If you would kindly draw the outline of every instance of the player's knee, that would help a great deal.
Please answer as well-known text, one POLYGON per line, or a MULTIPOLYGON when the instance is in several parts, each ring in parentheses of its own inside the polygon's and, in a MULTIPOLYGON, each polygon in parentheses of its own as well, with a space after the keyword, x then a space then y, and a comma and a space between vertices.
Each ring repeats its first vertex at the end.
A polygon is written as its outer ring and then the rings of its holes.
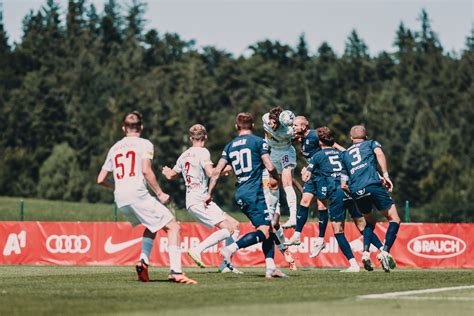
POLYGON ((262 231, 265 237, 265 238, 269 238, 270 234, 270 226, 263 225, 265 226, 260 226, 259 225, 258 230, 262 231))
POLYGON ((355 224, 359 231, 361 231, 365 228, 366 224, 366 222, 364 218, 365 217, 361 217, 359 218, 355 218, 354 220, 355 224))
POLYGON ((178 222, 174 221, 173 221, 169 223, 168 223, 166 227, 169 232, 174 233, 180 234, 180 226, 178 222))
POLYGON ((318 211, 319 210, 323 210, 327 209, 327 207, 326 203, 318 199, 317 202, 318 211))
POLYGON ((307 196, 303 195, 303 196, 300 202, 300 205, 304 207, 309 207, 311 202, 311 198, 307 196))
POLYGON ((388 211, 388 213, 387 217, 388 221, 393 222, 397 222, 395 223, 400 224, 400 220, 401 221, 399 216, 395 205, 393 204, 392 204, 388 211))
POLYGON ((332 222, 332 226, 333 226, 334 233, 342 233, 344 232, 344 228, 341 222, 332 222))

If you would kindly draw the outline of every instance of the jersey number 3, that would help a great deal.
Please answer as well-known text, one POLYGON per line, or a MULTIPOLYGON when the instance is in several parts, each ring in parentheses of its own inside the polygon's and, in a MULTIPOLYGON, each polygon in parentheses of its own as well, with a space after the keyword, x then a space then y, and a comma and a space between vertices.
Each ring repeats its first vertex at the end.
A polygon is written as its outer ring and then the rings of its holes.
MULTIPOLYGON (((115 166, 117 170, 117 179, 123 179, 125 174, 125 168, 124 163, 120 161, 124 156, 122 153, 115 155, 114 162, 115 160, 115 166)), ((136 155, 135 151, 129 151, 125 154, 125 159, 130 160, 131 164, 131 166, 130 171, 128 175, 131 177, 135 176, 135 169, 136 155)))

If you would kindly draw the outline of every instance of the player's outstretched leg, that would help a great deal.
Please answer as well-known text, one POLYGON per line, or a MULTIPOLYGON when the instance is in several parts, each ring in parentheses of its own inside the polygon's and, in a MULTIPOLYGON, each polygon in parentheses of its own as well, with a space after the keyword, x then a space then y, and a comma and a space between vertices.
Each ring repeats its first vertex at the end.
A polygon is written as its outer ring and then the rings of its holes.
POLYGON ((167 231, 168 239, 169 243, 168 248, 170 264, 170 271, 168 279, 173 282, 187 284, 198 284, 195 280, 191 279, 185 275, 182 271, 181 258, 180 235, 180 226, 174 219, 163 228, 167 231))
POLYGON ((355 259, 349 243, 346 238, 344 234, 344 223, 342 222, 333 222, 332 224, 333 226, 335 237, 342 252, 349 262, 351 266, 347 269, 340 271, 343 272, 359 272, 360 268, 355 259))
POLYGON ((308 192, 304 192, 301 199, 297 214, 297 219, 295 231, 290 239, 286 243, 287 246, 293 245, 297 245, 301 244, 300 236, 303 228, 307 221, 309 214, 309 207, 312 200, 314 196, 313 194, 308 192))

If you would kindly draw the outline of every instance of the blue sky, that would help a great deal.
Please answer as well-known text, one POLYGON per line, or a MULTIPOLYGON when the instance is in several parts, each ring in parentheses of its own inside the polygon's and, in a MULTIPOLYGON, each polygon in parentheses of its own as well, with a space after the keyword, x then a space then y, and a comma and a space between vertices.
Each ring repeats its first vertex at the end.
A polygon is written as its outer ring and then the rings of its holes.
MULTIPOLYGON (((411 1, 341 0, 326 1, 318 0, 228 0, 147 0, 146 29, 154 28, 161 32, 175 32, 185 39, 195 39, 198 47, 211 45, 238 55, 245 54, 248 46, 263 39, 279 40, 285 44, 296 45, 299 35, 303 32, 312 52, 324 41, 328 42, 337 53, 343 53, 345 41, 352 29, 356 29, 369 48, 371 54, 376 54, 383 50, 392 52, 395 33, 401 21, 413 31, 419 28, 418 16, 422 8, 426 9, 430 17, 433 28, 437 33, 445 50, 458 52, 465 47, 465 40, 474 22, 474 1, 466 0, 411 1)), ((47 0, 4 0, 4 23, 11 42, 20 40, 22 34, 21 25, 22 18, 31 10, 38 10, 47 0)), ((95 4, 101 12, 104 1, 88 0, 95 4)), ((67 0, 58 0, 63 10, 67 8, 67 0)), ((130 2, 116 0, 124 6, 130 2)))

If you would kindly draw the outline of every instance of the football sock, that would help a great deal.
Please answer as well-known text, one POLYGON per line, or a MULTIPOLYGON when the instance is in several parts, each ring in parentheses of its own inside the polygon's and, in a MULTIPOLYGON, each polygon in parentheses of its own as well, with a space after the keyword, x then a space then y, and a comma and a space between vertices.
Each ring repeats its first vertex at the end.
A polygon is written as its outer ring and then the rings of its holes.
POLYGON ((195 248, 199 253, 210 247, 215 245, 221 241, 225 239, 227 239, 231 237, 230 232, 226 229, 221 229, 217 231, 216 231, 210 235, 204 240, 195 248))
POLYGON ((290 213, 290 220, 296 220, 297 204, 297 199, 295 191, 293 187, 294 186, 287 186, 283 188, 286 194, 286 198, 288 205, 290 213))
POLYGON ((335 237, 338 243, 341 250, 347 259, 350 260, 350 259, 354 258, 350 245, 347 240, 344 234, 345 233, 335 233, 335 237))
POLYGON ((400 224, 395 222, 390 222, 387 230, 385 240, 384 251, 390 252, 390 250, 392 246, 395 241, 400 224))
POLYGON ((256 231, 248 233, 240 238, 236 243, 239 249, 248 247, 263 241, 266 239, 264 234, 261 230, 256 230, 256 231))
POLYGON ((373 231, 373 227, 371 224, 367 223, 362 233, 363 235, 363 251, 369 251, 371 242, 372 242, 372 238, 375 234, 373 231))
POLYGON ((182 273, 181 260, 181 248, 180 246, 172 245, 173 246, 168 246, 169 257, 170 261, 170 270, 176 273, 182 273))
POLYGON ((274 214, 276 210, 278 205, 279 199, 280 193, 279 195, 279 190, 266 189, 264 190, 266 202, 269 209, 270 213, 274 214))
POLYGON ((351 258, 350 260, 349 258, 349 262, 351 266, 355 267, 357 266, 358 268, 357 260, 356 262, 355 258, 351 258))
POLYGON ((276 238, 275 242, 278 246, 278 244, 283 244, 285 241, 285 237, 283 231, 284 230, 280 227, 279 229, 275 231, 276 238))
MULTIPOLYGON (((378 249, 380 249, 384 246, 375 232, 374 230, 375 228, 374 224, 368 223, 366 223, 366 227, 365 228, 361 233, 364 237, 364 241, 365 240, 364 230, 367 228, 368 229, 367 234, 368 234, 370 230, 371 233, 370 242, 368 247, 370 248, 370 243, 376 247, 378 249)), ((364 251, 368 251, 370 250, 365 250, 366 249, 365 244, 365 242, 364 242, 364 251)))
POLYGON ((319 237, 322 237, 322 239, 325 235, 326 230, 328 223, 329 218, 327 209, 323 210, 319 210, 319 237))
POLYGON ((301 232, 308 218, 309 211, 309 207, 304 207, 306 206, 299 205, 297 215, 296 225, 295 232, 301 232))
POLYGON ((265 261, 265 265, 267 270, 275 270, 276 268, 276 266, 273 258, 266 258, 265 261))
POLYGON ((147 265, 149 264, 149 259, 151 252, 153 246, 154 240, 148 237, 143 237, 142 242, 141 254, 140 255, 140 261, 142 258, 147 265))
POLYGON ((240 232, 239 230, 234 230, 234 233, 230 236, 232 237, 227 238, 225 242, 225 246, 228 246, 237 241, 239 236, 240 232))
POLYGON ((273 259, 274 257, 274 239, 275 237, 273 233, 270 233, 270 237, 264 240, 262 244, 262 250, 264 254, 266 259, 269 258, 273 259))

